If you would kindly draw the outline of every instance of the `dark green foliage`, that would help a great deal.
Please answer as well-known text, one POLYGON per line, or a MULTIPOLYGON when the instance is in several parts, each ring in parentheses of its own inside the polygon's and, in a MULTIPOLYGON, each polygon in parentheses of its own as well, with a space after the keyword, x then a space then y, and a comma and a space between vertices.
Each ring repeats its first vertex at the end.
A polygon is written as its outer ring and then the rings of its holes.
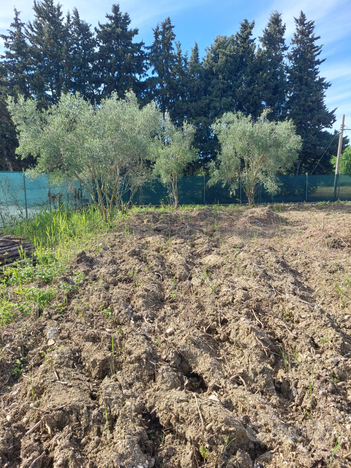
POLYGON ((28 60, 32 70, 31 83, 31 94, 35 96, 41 105, 45 105, 56 103, 63 92, 68 90, 69 76, 70 78, 68 54, 69 45, 69 30, 63 16, 62 10, 60 4, 55 5, 53 0, 44 0, 41 2, 34 0, 33 11, 34 9, 35 18, 33 22, 29 22, 25 29, 26 33, 26 37, 29 42, 29 53, 28 60))
POLYGON ((15 150, 18 145, 15 128, 8 112, 5 101, 7 95, 14 95, 22 94, 28 98, 30 94, 30 81, 31 69, 28 60, 28 45, 26 41, 24 30, 24 24, 20 19, 20 13, 15 9, 15 16, 7 35, 0 36, 4 41, 5 49, 5 53, 2 57, 2 63, 0 63, 0 171, 20 171, 22 167, 26 168, 34 163, 34 157, 23 163, 15 156, 15 150))
POLYGON ((95 65, 95 54, 96 40, 89 24, 80 19, 78 10, 74 7, 72 17, 68 17, 69 41, 68 45, 69 49, 68 59, 69 63, 68 68, 68 88, 69 92, 73 93, 77 92, 93 102, 96 93, 94 81, 95 65))
POLYGON ((7 110, 5 101, 4 101, 3 97, 0 97, 0 165, 0 171, 17 171, 21 169, 21 162, 15 158, 15 148, 17 147, 18 143, 14 126, 12 122, 9 114, 7 110))
POLYGON ((188 96, 189 76, 188 59, 187 54, 183 55, 180 42, 176 42, 176 53, 174 65, 172 71, 171 81, 172 85, 171 94, 173 98, 172 100, 173 104, 169 110, 172 121, 177 125, 181 126, 183 122, 187 117, 189 109, 188 96))
POLYGON ((133 43, 134 38, 138 33, 138 29, 129 29, 131 21, 128 13, 122 13, 118 4, 112 6, 112 14, 107 14, 106 17, 108 21, 104 24, 99 23, 99 27, 95 29, 98 47, 96 60, 97 80, 95 83, 95 89, 99 91, 100 97, 105 97, 110 96, 113 91, 117 92, 119 97, 123 97, 128 90, 132 90, 137 95, 141 94, 143 87, 140 79, 144 77, 146 68, 146 56, 143 50, 144 42, 133 43))
POLYGON ((288 72, 288 95, 287 108, 289 117, 294 121, 297 133, 302 137, 303 145, 295 170, 296 174, 312 171, 320 156, 318 149, 325 128, 331 128, 335 120, 334 111, 328 111, 324 102, 325 92, 331 84, 319 75, 319 66, 325 61, 318 58, 321 53, 322 46, 315 44, 321 38, 314 35, 314 21, 307 21, 305 14, 301 12, 299 18, 295 18, 296 28, 292 41, 292 49, 289 55, 290 64, 288 72))
POLYGON ((286 116, 285 107, 287 91, 286 68, 285 62, 287 47, 284 38, 286 27, 282 22, 281 14, 277 12, 273 12, 266 27, 263 31, 263 36, 259 38, 262 48, 259 52, 258 55, 263 71, 261 90, 261 94, 262 100, 265 106, 272 109, 268 117, 273 120, 283 120, 286 116))
POLYGON ((211 131, 211 126, 212 122, 209 116, 209 107, 210 101, 207 92, 206 80, 205 75, 206 71, 204 65, 200 59, 198 46, 196 42, 192 51, 188 66, 187 97, 187 109, 186 116, 187 120, 193 124, 196 129, 194 140, 194 147, 199 148, 199 160, 192 162, 190 173, 198 172, 210 160, 215 151, 216 138, 211 131))
POLYGON ((263 73, 262 64, 258 59, 255 50, 255 40, 252 36, 252 31, 255 24, 253 20, 250 24, 246 19, 241 23, 239 32, 235 36, 233 49, 235 61, 234 81, 235 97, 235 106, 234 111, 241 112, 246 116, 250 115, 255 118, 259 116, 263 110, 262 99, 262 75, 263 73))
POLYGON ((31 67, 29 59, 29 48, 25 34, 25 25, 20 19, 20 13, 18 10, 14 9, 15 16, 7 35, 0 35, 4 42, 5 49, 5 53, 2 57, 1 55, 3 68, 3 80, 2 85, 6 87, 7 92, 13 95, 18 94, 23 94, 26 98, 30 96, 30 86, 29 82, 31 74, 31 67))
POLYGON ((173 72, 177 58, 175 50, 175 39, 174 28, 169 17, 153 29, 154 35, 154 42, 149 48, 149 62, 151 67, 152 77, 148 79, 148 94, 149 100, 154 99, 158 104, 162 112, 163 116, 173 107, 176 96, 175 86, 173 72))

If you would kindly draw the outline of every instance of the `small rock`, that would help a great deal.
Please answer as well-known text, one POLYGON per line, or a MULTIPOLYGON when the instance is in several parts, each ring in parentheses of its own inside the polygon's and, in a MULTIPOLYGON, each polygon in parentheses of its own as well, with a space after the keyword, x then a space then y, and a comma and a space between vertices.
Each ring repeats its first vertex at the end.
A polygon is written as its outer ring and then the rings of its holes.
POLYGON ((50 340, 56 340, 60 332, 60 329, 57 327, 51 327, 47 333, 47 339, 50 340))
POLYGON ((6 418, 9 423, 11 420, 11 416, 9 415, 7 415, 6 418))
POLYGON ((172 334, 174 332, 174 328, 171 327, 166 330, 166 334, 172 334))
POLYGON ((215 395, 211 395, 210 394, 209 399, 213 401, 220 402, 220 401, 215 395))
POLYGON ((55 340, 53 339, 49 339, 47 343, 47 344, 49 347, 54 345, 55 344, 55 340))

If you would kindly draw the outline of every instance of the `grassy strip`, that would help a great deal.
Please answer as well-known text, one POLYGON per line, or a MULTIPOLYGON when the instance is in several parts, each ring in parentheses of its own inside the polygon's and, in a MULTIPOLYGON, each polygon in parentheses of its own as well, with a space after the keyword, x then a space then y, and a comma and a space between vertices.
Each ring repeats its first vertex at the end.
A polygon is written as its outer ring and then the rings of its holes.
POLYGON ((22 315, 26 315, 44 308, 54 299, 57 293, 57 278, 67 270, 71 259, 78 251, 91 246, 93 240, 113 229, 113 225, 104 223, 99 213, 93 207, 79 211, 62 208, 53 212, 43 211, 31 219, 17 222, 13 225, 2 228, 5 234, 11 234, 25 238, 33 243, 35 249, 31 257, 22 257, 18 262, 2 268, 0 275, 0 325, 4 325, 22 315))

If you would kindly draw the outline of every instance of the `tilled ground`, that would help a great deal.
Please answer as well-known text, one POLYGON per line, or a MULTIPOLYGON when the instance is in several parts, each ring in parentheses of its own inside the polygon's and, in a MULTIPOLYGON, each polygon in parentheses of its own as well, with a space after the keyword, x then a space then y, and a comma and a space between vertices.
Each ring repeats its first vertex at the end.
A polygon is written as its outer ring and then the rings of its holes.
POLYGON ((351 258, 351 225, 349 204, 329 207, 286 207, 277 212, 267 208, 242 209, 222 208, 162 213, 152 212, 135 215, 90 250, 79 252, 68 273, 59 279, 61 295, 39 318, 31 317, 14 322, 1 329, 0 375, 2 386, 2 401, 0 411, 0 467, 53 468, 104 467, 146 468, 227 467, 351 467, 351 258), (19 361, 25 368, 16 383, 13 374, 19 361), (78 290, 73 286, 78 274, 82 284, 78 290))

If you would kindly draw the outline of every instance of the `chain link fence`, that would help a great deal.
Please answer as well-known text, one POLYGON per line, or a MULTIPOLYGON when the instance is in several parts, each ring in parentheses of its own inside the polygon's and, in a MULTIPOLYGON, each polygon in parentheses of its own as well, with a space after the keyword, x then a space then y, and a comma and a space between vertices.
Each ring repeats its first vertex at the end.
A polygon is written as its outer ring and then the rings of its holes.
MULTIPOLYGON (((91 203, 90 195, 79 182, 56 185, 51 185, 47 176, 41 176, 33 180, 21 172, 0 172, 0 225, 10 222, 14 218, 23 218, 31 216, 41 209, 54 209, 63 204, 77 210, 91 203)), ((273 196, 267 193, 263 187, 259 187, 255 202, 260 203, 317 202, 334 200, 334 175, 300 175, 298 176, 278 176, 280 190, 277 195, 273 196)), ((220 184, 210 187, 206 186, 210 176, 190 176, 181 178, 178 185, 179 191, 179 203, 201 205, 243 203, 247 203, 247 198, 240 184, 235 193, 231 194, 228 187, 224 187, 220 184)), ((142 187, 134 196, 133 203, 137 205, 154 205, 169 204, 168 191, 157 179, 149 186, 142 187)), ((338 175, 336 197, 340 200, 351 200, 351 175, 338 175)))

